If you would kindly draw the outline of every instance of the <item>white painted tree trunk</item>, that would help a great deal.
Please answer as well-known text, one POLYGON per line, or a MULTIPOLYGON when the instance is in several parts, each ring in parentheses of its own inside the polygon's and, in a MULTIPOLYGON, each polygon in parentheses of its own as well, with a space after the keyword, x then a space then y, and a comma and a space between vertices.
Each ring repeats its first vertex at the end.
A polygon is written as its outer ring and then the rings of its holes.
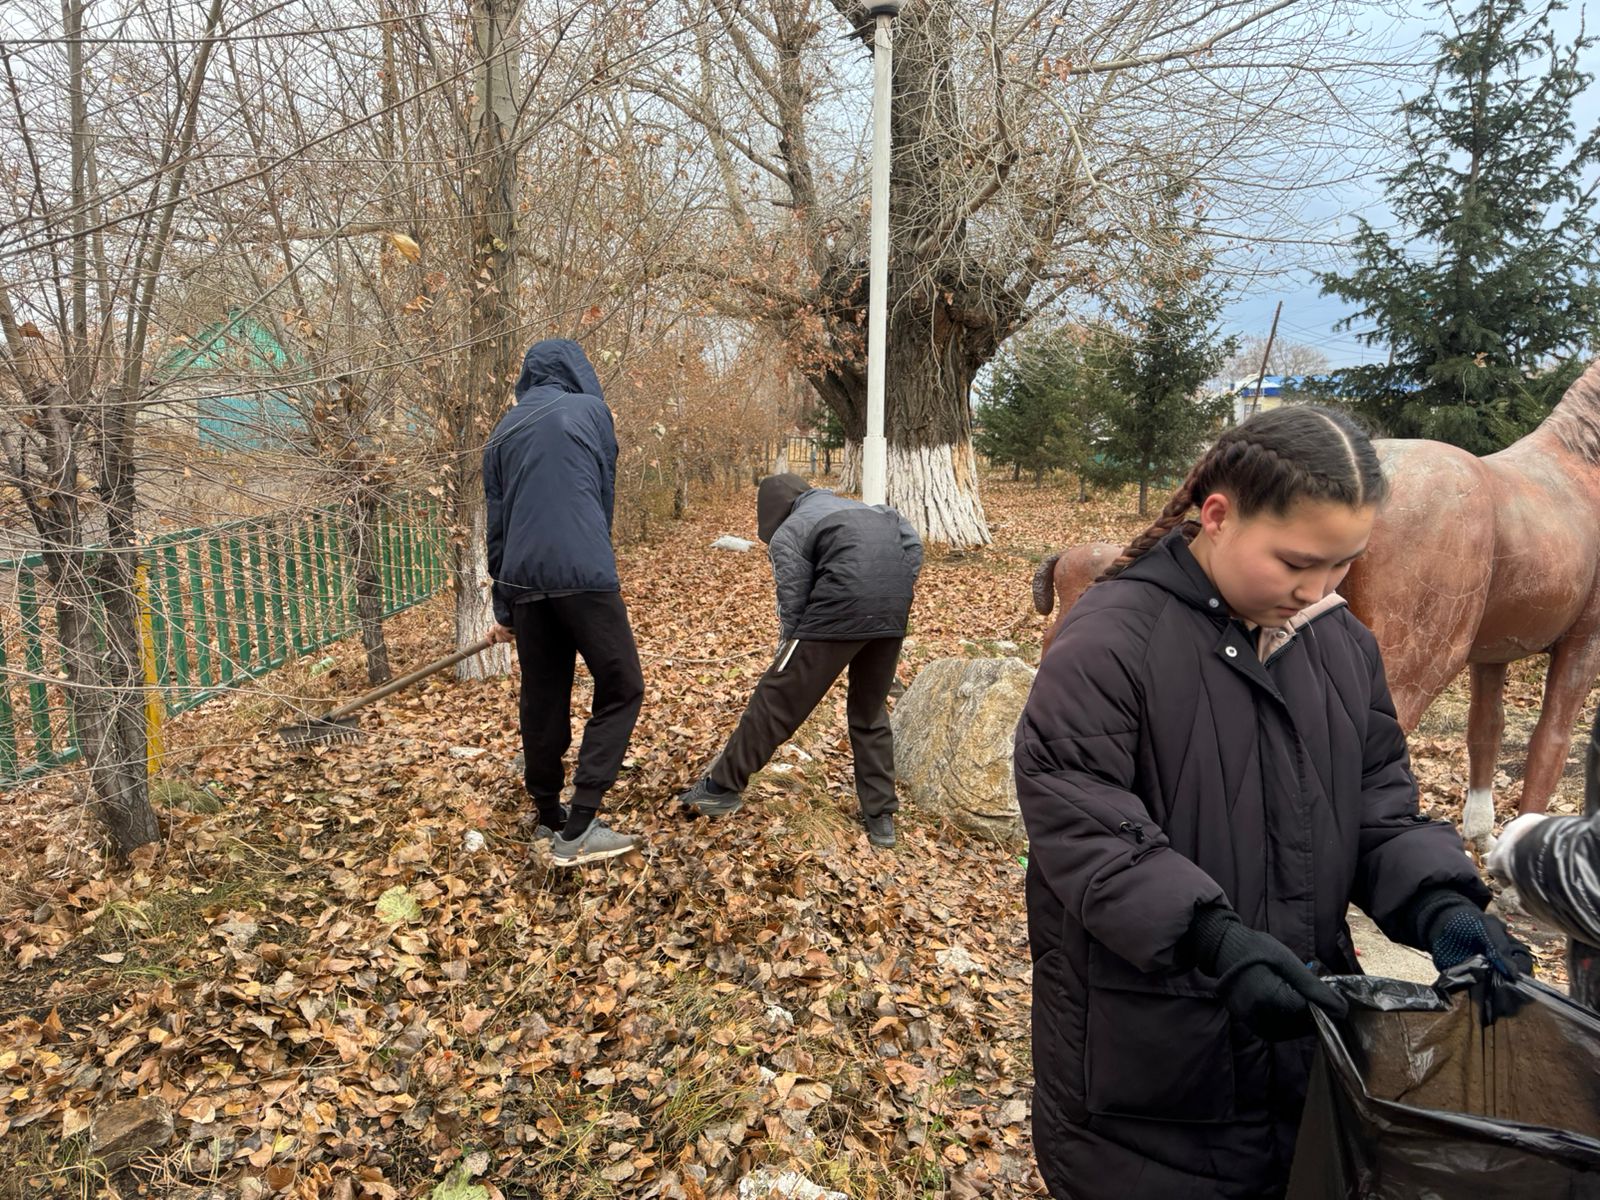
POLYGON ((847 439, 839 455, 839 480, 834 490, 840 494, 859 494, 861 483, 861 443, 847 439))
MULTIPOLYGON (((486 538, 486 508, 480 499, 472 513, 470 533, 465 543, 456 549, 456 609, 455 620, 457 645, 464 646, 486 636, 494 622, 489 590, 486 538)), ((454 670, 458 680, 482 680, 511 674, 512 656, 510 646, 501 644, 461 662, 454 670)))
POLYGON ((970 440, 956 444, 918 447, 888 446, 887 501, 916 527, 924 542, 942 543, 958 549, 991 543, 979 492, 975 457, 970 440))

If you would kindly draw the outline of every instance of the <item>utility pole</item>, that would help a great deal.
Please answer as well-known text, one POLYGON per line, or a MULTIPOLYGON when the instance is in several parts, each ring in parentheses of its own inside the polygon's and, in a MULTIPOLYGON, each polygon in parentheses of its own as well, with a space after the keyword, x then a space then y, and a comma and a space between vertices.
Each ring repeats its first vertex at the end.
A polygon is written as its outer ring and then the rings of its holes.
POLYGON ((1263 356, 1257 384, 1248 415, 1253 416, 1259 411, 1265 375, 1283 303, 1281 299, 1277 304, 1263 356))

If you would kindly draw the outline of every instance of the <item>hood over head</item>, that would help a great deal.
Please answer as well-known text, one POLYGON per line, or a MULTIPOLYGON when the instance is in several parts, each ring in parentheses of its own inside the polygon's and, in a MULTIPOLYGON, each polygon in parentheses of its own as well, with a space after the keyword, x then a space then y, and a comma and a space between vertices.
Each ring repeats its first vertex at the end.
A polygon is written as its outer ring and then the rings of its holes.
POLYGON ((515 389, 519 402, 525 393, 535 387, 553 386, 565 392, 587 394, 604 400, 598 377, 580 345, 569 339, 547 339, 536 343, 527 351, 515 389))
POLYGON ((807 491, 811 490, 811 485, 803 478, 791 472, 766 477, 759 482, 757 502, 758 534, 764 543, 770 543, 777 530, 788 516, 796 500, 807 491))

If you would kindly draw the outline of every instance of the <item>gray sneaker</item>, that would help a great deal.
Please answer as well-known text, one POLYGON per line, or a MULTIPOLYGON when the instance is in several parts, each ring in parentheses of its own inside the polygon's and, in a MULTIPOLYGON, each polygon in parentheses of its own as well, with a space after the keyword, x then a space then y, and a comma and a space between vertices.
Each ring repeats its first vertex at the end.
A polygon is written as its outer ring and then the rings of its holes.
POLYGON ((617 857, 641 845, 636 836, 617 833, 596 818, 582 835, 570 840, 558 833, 551 838, 551 852, 556 866, 567 867, 617 857))
POLYGON ((893 813, 888 813, 878 816, 863 816, 862 820, 865 826, 870 844, 875 847, 891 849, 896 846, 896 834, 893 813))
POLYGON ((680 802, 701 816, 718 816, 729 815, 737 811, 743 804, 742 792, 727 791, 714 794, 709 787, 709 776, 703 776, 690 788, 680 795, 680 802))

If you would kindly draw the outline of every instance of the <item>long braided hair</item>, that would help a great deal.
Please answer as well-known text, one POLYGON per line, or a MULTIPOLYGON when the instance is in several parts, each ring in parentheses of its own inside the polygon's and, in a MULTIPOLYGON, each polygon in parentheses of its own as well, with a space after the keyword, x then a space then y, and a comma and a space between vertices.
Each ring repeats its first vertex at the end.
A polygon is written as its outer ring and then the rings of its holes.
POLYGON ((1266 510, 1281 518, 1300 499, 1342 502, 1353 509, 1381 504, 1388 495, 1388 485, 1368 435, 1346 413, 1316 405, 1292 405, 1263 412, 1224 432, 1190 471, 1155 521, 1131 542, 1095 582, 1114 578, 1182 523, 1190 510, 1216 491, 1228 493, 1244 518, 1266 510))

